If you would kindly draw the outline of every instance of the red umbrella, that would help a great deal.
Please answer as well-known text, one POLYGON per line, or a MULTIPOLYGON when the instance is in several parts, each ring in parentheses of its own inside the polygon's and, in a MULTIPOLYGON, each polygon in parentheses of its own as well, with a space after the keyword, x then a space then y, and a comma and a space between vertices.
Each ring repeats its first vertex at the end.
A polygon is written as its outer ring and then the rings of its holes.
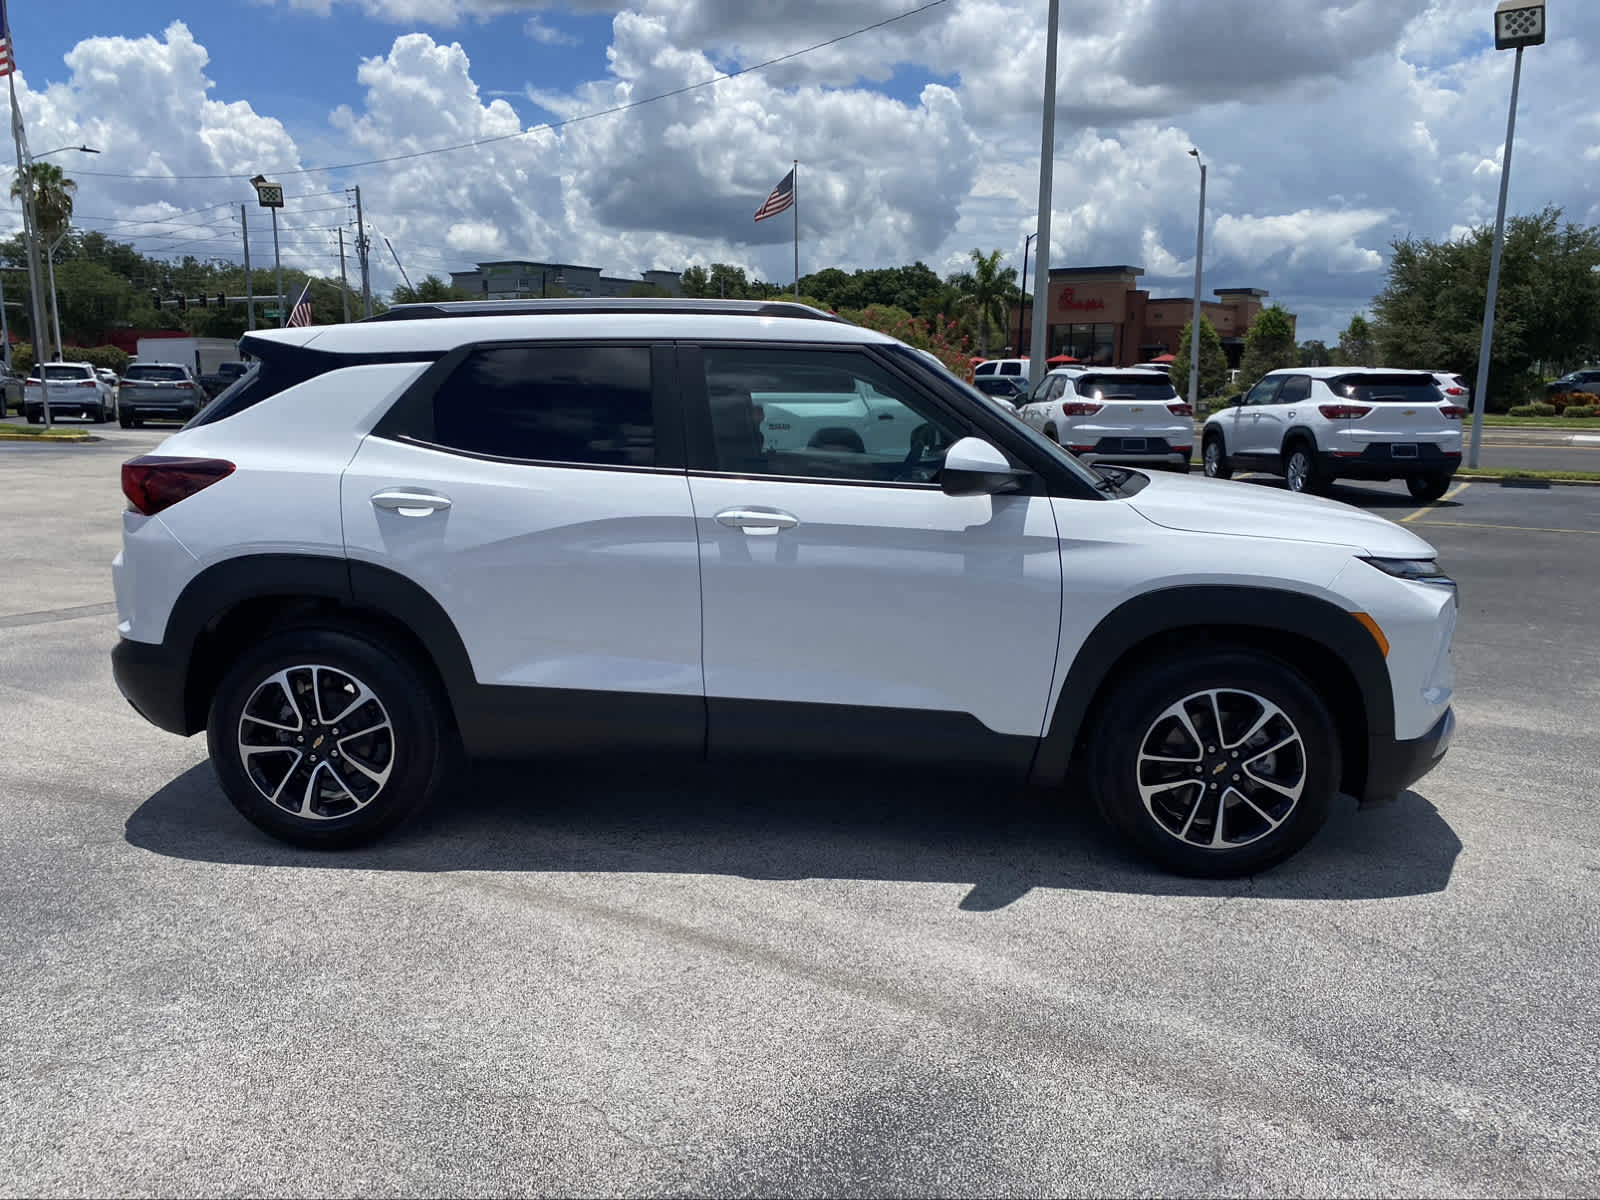
POLYGON ((1156 363, 1171 363, 1176 362, 1175 355, 1168 353, 1162 353, 1149 361, 1156 363))
POLYGON ((1079 359, 1073 356, 1065 354, 1061 354, 1047 359, 1047 365, 1052 366, 1056 366, 1080 363, 1079 359))

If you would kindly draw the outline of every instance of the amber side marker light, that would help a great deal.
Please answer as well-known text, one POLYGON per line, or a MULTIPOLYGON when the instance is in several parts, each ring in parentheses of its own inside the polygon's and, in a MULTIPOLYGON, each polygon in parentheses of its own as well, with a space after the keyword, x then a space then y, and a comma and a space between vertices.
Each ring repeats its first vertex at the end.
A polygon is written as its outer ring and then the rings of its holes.
POLYGON ((1376 642, 1382 655, 1387 658, 1390 648, 1389 642, 1378 624, 1370 614, 1358 611, 1351 614, 1366 629, 1376 642))

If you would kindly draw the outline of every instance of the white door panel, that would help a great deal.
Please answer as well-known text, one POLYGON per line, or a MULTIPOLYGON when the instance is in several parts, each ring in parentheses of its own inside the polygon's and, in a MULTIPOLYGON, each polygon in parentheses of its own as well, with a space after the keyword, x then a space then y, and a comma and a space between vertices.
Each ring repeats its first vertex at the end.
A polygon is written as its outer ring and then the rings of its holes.
POLYGON ((1017 496, 951 498, 937 489, 695 475, 690 479, 701 546, 706 689, 709 697, 968 712, 996 733, 1038 736, 1048 704, 1060 619, 1061 559, 1050 501, 1017 496), (765 512, 788 518, 764 528, 725 523, 717 517, 765 512))
POLYGON ((684 695, 701 695, 699 565, 688 485, 682 473, 495 462, 369 436, 345 472, 340 495, 349 556, 392 569, 416 582, 439 601, 460 633, 480 683, 684 695))

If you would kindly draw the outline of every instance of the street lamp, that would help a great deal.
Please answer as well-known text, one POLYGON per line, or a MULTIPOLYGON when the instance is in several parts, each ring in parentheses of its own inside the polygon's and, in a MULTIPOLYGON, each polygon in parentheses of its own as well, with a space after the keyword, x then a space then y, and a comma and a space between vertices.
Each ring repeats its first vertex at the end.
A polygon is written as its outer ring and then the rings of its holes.
POLYGON ((1025 237, 1025 246, 1019 293, 1017 336, 1015 344, 1017 356, 1024 357, 1022 342, 1024 309, 1024 302, 1028 284, 1027 275, 1028 267, 1029 249, 1038 236, 1036 232, 1025 237))
POLYGON ((1050 227, 1052 194, 1057 55, 1060 0, 1049 0, 1047 20, 1044 89, 1041 129, 1041 154, 1038 209, 1038 236, 1040 252, 1036 260, 1033 305, 1033 325, 1030 342, 1029 387, 1035 387, 1046 368, 1049 309, 1049 285, 1050 227))
POLYGON ((284 204, 283 185, 267 180, 264 175, 258 175, 249 181, 257 193, 259 207, 267 207, 270 212, 273 236, 278 315, 280 328, 286 324, 285 303, 276 213, 284 204))
POLYGON ((1494 316, 1504 236, 1504 228, 1523 50, 1528 46, 1544 44, 1545 38, 1545 5, 1543 0, 1502 0, 1494 13, 1495 48, 1516 50, 1506 136, 1501 166, 1500 186, 1480 348, 1468 466, 1478 467, 1484 412, 1486 408, 1494 316))
POLYGON ((1194 289, 1191 326, 1191 347, 1188 400, 1195 413, 1200 413, 1199 381, 1202 268, 1204 238, 1206 178, 1207 168, 1197 148, 1191 148, 1187 153, 1197 161, 1200 173, 1199 208, 1197 224, 1194 289))

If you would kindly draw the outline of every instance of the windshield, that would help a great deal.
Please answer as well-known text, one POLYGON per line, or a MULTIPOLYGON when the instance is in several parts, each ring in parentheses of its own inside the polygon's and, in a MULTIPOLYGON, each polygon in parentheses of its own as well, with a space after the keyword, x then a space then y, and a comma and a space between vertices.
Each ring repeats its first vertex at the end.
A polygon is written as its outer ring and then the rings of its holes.
POLYGON ((1366 403, 1391 403, 1436 404, 1443 398, 1432 375, 1416 373, 1374 373, 1343 376, 1330 380, 1328 384, 1336 396, 1366 403))
POLYGON ((1078 395, 1099 400, 1123 400, 1168 401, 1176 398, 1176 392, 1171 379, 1157 371, 1141 374, 1085 374, 1075 380, 1074 387, 1078 395))
POLYGON ((183 368, 175 366, 143 365, 130 365, 123 376, 124 380, 139 381, 177 382, 186 379, 186 374, 183 368))

